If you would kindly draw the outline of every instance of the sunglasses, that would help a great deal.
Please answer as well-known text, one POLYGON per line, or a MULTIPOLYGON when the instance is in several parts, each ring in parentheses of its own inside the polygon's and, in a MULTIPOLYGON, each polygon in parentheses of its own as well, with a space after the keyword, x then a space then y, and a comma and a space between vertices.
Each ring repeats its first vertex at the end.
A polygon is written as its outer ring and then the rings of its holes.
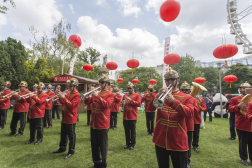
POLYGON ((186 89, 181 89, 181 91, 189 91, 186 89))
POLYGON ((169 78, 164 80, 168 82, 171 81, 172 81, 172 82, 176 80, 178 78, 169 78))
POLYGON ((126 89, 131 90, 133 88, 128 88, 126 89))
POLYGON ((70 88, 74 86, 72 85, 67 86, 70 88))
POLYGON ((106 82, 102 81, 100 82, 98 83, 100 84, 104 84, 106 82))

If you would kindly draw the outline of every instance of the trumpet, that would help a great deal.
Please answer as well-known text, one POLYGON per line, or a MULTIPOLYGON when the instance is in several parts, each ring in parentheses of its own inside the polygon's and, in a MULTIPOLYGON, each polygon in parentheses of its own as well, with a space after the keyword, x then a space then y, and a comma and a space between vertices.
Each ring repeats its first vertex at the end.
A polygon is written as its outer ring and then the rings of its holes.
POLYGON ((100 87, 98 87, 90 91, 85 93, 81 96, 81 100, 84 100, 84 97, 88 95, 96 90, 100 89, 100 87))
POLYGON ((164 99, 167 95, 169 92, 170 94, 172 89, 171 84, 166 88, 168 89, 166 93, 162 93, 159 97, 153 100, 153 105, 158 109, 162 109, 164 105, 164 99))
POLYGON ((29 95, 29 94, 33 94, 31 96, 35 95, 37 93, 35 92, 30 92, 24 95, 21 95, 20 98, 26 97, 27 98, 31 97, 29 95))
POLYGON ((125 98, 124 103, 122 107, 121 112, 124 112, 124 108, 126 103, 126 97, 130 94, 128 93, 125 98))
POLYGON ((18 88, 17 90, 13 91, 6 95, 2 96, 4 98, 10 96, 11 98, 12 95, 10 94, 13 94, 15 92, 19 92, 20 90, 18 88))
MULTIPOLYGON (((60 96, 58 95, 62 92, 59 93, 56 95, 48 99, 46 99, 47 104, 49 101, 54 99, 58 96, 60 96)), ((65 94, 67 94, 65 93, 69 90, 66 90, 62 93, 65 94)), ((57 100, 59 99, 58 97, 57 100)))

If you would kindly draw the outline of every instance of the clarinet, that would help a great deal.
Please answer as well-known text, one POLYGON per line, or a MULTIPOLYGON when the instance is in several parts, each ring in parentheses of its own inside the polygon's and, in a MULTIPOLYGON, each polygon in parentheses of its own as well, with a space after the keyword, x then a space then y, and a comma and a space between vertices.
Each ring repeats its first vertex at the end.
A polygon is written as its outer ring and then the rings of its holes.
POLYGON ((124 112, 124 107, 126 103, 126 98, 129 94, 129 92, 125 98, 125 100, 123 106, 121 110, 121 112, 124 112))

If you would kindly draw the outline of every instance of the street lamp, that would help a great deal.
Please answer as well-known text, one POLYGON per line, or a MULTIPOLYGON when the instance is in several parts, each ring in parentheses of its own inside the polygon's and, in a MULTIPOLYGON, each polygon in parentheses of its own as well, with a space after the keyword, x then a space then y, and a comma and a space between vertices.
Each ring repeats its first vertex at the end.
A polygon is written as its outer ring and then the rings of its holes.
POLYGON ((212 91, 213 89, 213 94, 215 95, 217 91, 217 87, 215 86, 214 85, 212 91))
MULTIPOLYGON (((220 71, 222 67, 222 64, 224 63, 219 62, 215 64, 217 64, 217 67, 219 71, 219 80, 220 94, 220 105, 222 108, 222 94, 221 81, 221 75, 220 71)), ((221 107, 221 118, 223 118, 223 112, 221 107)))

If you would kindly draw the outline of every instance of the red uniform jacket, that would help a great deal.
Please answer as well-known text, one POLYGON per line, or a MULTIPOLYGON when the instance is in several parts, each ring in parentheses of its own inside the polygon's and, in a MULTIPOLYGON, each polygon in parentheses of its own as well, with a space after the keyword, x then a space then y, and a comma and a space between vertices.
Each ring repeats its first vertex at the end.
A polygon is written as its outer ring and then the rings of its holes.
POLYGON ((55 99, 58 99, 52 103, 54 104, 52 105, 61 105, 60 101, 56 95, 55 99))
POLYGON ((10 96, 8 96, 4 98, 2 96, 6 95, 12 92, 8 89, 6 89, 2 94, 1 92, 0 101, 0 109, 9 109, 10 107, 10 96))
POLYGON ((193 97, 190 98, 193 100, 194 113, 193 117, 192 117, 189 119, 186 118, 185 120, 186 120, 187 131, 194 131, 194 121, 195 121, 194 117, 198 112, 199 114, 200 108, 198 108, 197 104, 197 100, 193 97))
POLYGON ((120 104, 122 96, 118 93, 119 94, 115 95, 114 99, 111 105, 110 110, 112 112, 119 112, 120 110, 120 104))
POLYGON ((46 103, 45 99, 47 99, 47 94, 43 92, 38 95, 35 95, 27 99, 27 102, 31 104, 30 105, 29 118, 39 118, 44 117, 45 113, 45 109, 46 103))
POLYGON ((94 129, 108 129, 110 125, 110 107, 114 99, 114 94, 108 90, 104 90, 100 92, 99 92, 97 96, 96 97, 94 96, 88 98, 87 103, 88 104, 92 103, 92 113, 91 117, 90 126, 94 129))
MULTIPOLYGON (((126 102, 124 106, 123 113, 123 119, 126 120, 137 120, 138 108, 139 106, 140 108, 141 103, 141 99, 140 95, 136 93, 132 93, 132 94, 127 96, 132 99, 131 100, 130 102, 130 100, 126 100, 126 102)), ((124 95, 122 101, 125 100, 125 99, 127 95, 124 95)))
MULTIPOLYGON (((48 99, 52 98, 55 94, 55 93, 51 91, 46 93, 48 97, 47 99, 48 99)), ((52 107, 52 100, 51 100, 47 103, 46 104, 46 109, 51 109, 52 107)))
POLYGON ((84 104, 88 105, 87 106, 87 110, 91 110, 91 103, 88 103, 88 98, 85 97, 84 100, 84 104))
POLYGON ((238 129, 245 131, 252 132, 252 125, 250 121, 249 123, 249 121, 245 119, 245 115, 240 112, 240 110, 237 105, 240 103, 243 96, 238 96, 233 98, 232 98, 229 105, 228 111, 233 112, 235 112, 235 127, 238 129))
POLYGON ((25 97, 23 97, 19 99, 20 98, 17 98, 22 95, 25 95, 29 93, 29 91, 27 88, 26 90, 22 92, 20 91, 18 94, 19 96, 13 96, 13 97, 11 98, 15 100, 14 111, 12 112, 28 112, 29 106, 29 102, 28 104, 25 97))
POLYGON ((154 93, 150 93, 152 94, 146 94, 142 97, 142 101, 145 101, 145 112, 155 112, 156 110, 156 108, 153 104, 153 100, 157 98, 158 94, 154 93))
POLYGON ((186 151, 189 149, 188 144, 187 129, 186 125, 185 118, 191 118, 194 114, 194 110, 192 97, 177 90, 178 91, 172 92, 172 94, 175 99, 173 103, 172 104, 167 101, 164 102, 164 106, 163 109, 158 109, 156 119, 156 123, 154 131, 153 142, 157 145, 161 147, 166 148, 166 150, 182 151, 186 151))
POLYGON ((73 91, 75 92, 70 92, 62 99, 60 99, 60 101, 62 105, 62 123, 71 124, 75 123, 77 122, 78 114, 78 110, 79 104, 81 100, 80 96, 78 91, 73 91))
POLYGON ((199 111, 196 111, 198 112, 194 114, 194 123, 197 124, 201 124, 202 120, 201 119, 201 111, 202 111, 206 112, 207 110, 207 108, 205 102, 203 98, 199 97, 199 98, 201 101, 199 105, 200 107, 199 111))

